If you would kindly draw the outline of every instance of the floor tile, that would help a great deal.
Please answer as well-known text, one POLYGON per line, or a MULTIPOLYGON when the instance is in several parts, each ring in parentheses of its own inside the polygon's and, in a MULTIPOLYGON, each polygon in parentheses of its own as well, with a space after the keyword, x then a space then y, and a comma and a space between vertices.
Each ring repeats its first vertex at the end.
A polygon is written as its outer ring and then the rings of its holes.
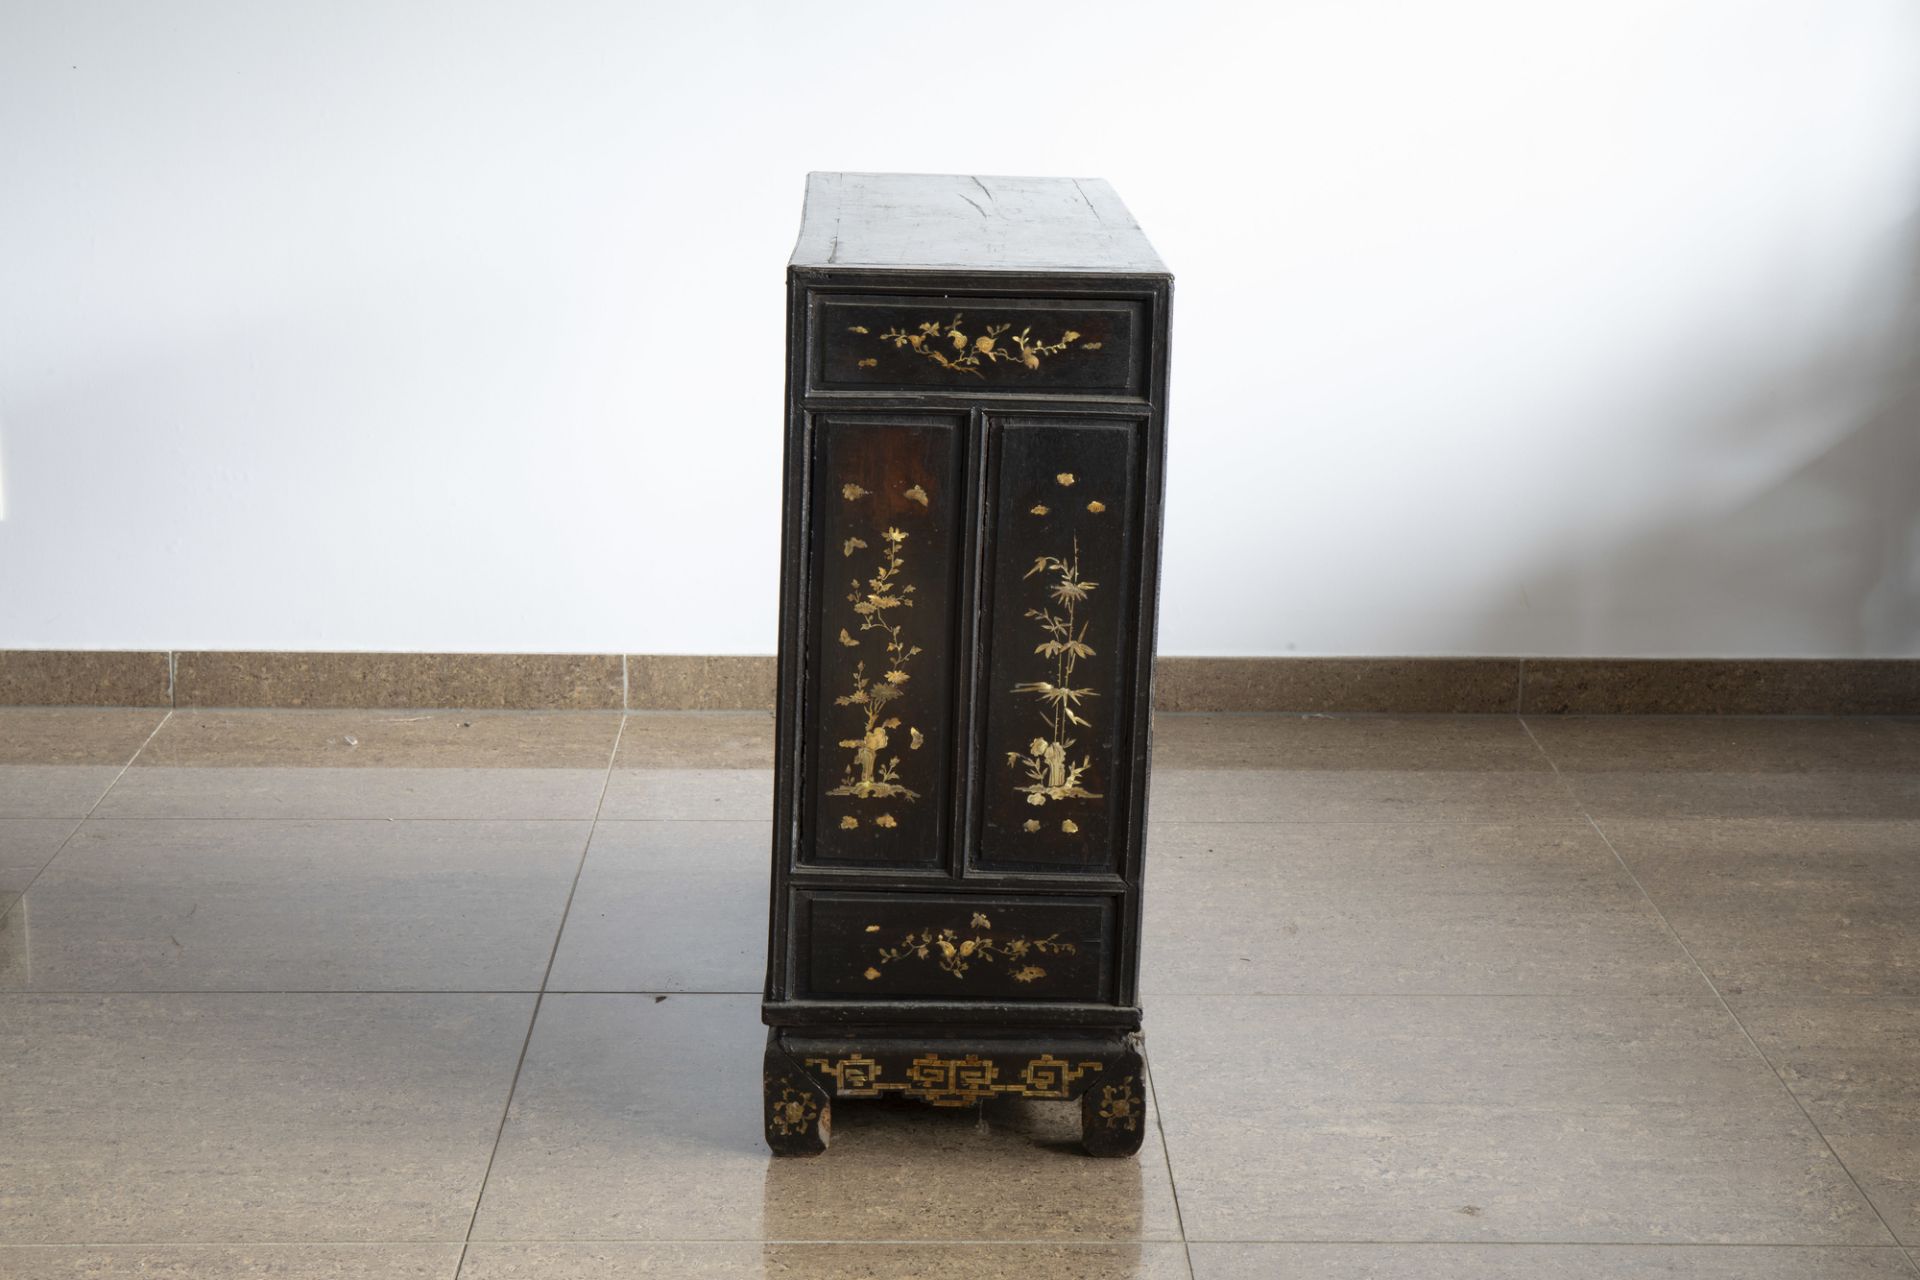
POLYGON ((1142 983, 1148 993, 1693 994, 1708 990, 1693 965, 1602 839, 1584 821, 1516 824, 1412 823, 1153 824, 1149 830, 1142 983))
POLYGON ((1045 1280, 1188 1280, 1184 1246, 1172 1242, 1092 1245, 986 1244, 654 1244, 632 1243, 556 1244, 473 1244, 461 1274, 463 1280, 625 1280, 642 1277, 666 1277, 705 1280, 763 1277, 785 1280, 1008 1280, 1041 1277, 1045 1280))
POLYGON ((125 768, 116 764, 0 764, 0 818, 85 818, 125 768))
POLYGON ((342 819, 355 818, 429 818, 542 819, 591 818, 599 805, 620 716, 602 712, 348 711, 177 711, 97 810, 102 817, 342 819))
MULTIPOLYGON (((24 915, 19 914, 20 895, 0 894, 0 974, 25 970, 30 927, 24 915)), ((5 1112, 0 1108, 0 1118, 4 1118, 5 1112)))
POLYGON ((18 948, 0 947, 0 987, 77 991, 210 990, 538 990, 590 829, 589 822, 247 822, 95 819, 82 825, 60 857, 0 927, 22 935, 18 948))
POLYGON ((615 768, 609 777, 601 817, 611 819, 769 821, 773 804, 773 773, 771 769, 704 768, 688 769, 615 768))
POLYGON ((606 772, 620 725, 619 713, 419 710, 265 710, 213 711, 183 710, 174 714, 141 755, 139 767, 567 769, 606 772))
POLYGON ((1499 821, 1526 818, 1577 818, 1573 798, 1515 716, 1371 716, 1355 717, 1207 714, 1156 715, 1151 813, 1159 821, 1499 821))
POLYGON ((1887 1231, 1718 1001, 1592 998, 1196 997, 1148 1006, 1148 1041, 1187 1238, 1222 1241, 1526 1241, 1572 1243, 1892 1244, 1887 1231))
POLYGON ((0 1070, 12 1110, 0 1156, 0 1242, 39 1243, 458 1240, 467 1227, 535 999, 519 995, 163 995, 56 996, 0 995, 0 1070))
POLYGON ((77 826, 75 819, 0 818, 0 893, 17 893, 24 890, 46 865, 77 826))
POLYGON ((1523 721, 1558 769, 1576 771, 1812 772, 1843 772, 1892 765, 1920 768, 1920 719, 1873 717, 1704 716, 1526 716, 1523 721))
POLYGON ((1177 1238, 1178 1226, 1156 1127, 1138 1160, 1094 1160, 1077 1152, 1078 1108, 1072 1104, 1005 1103, 982 1109, 948 1110, 913 1104, 841 1104, 834 1107, 832 1148, 819 1159, 773 1159, 762 1142, 759 1088, 764 1035, 755 998, 735 996, 555 995, 545 998, 477 1221, 475 1239, 1098 1241, 1177 1238))
POLYGON ((760 992, 764 979, 771 822, 640 822, 602 821, 595 829, 548 985, 552 991, 607 991, 760 992))
POLYGON ((1920 818, 1920 721, 1861 717, 1820 719, 1781 717, 1527 717, 1526 722, 1587 810, 1596 818, 1802 817, 1865 818, 1920 818))
POLYGON ((333 1244, 53 1246, 0 1247, 0 1275, 15 1280, 236 1280, 266 1276, 279 1280, 454 1280, 462 1249, 459 1243, 434 1244, 333 1244))
POLYGON ((1733 1009, 1903 1244, 1920 1248, 1920 999, 1880 999, 1788 1001, 1735 999, 1733 1009))
POLYGON ((164 710, 82 708, 0 707, 0 766, 31 765, 104 766, 125 766, 167 715, 164 710))
POLYGON ((1723 994, 1779 994, 1920 995, 1920 821, 1640 821, 1608 819, 1600 827, 1723 994))
POLYGON ((616 769, 659 768, 772 769, 774 762, 774 717, 768 712, 713 711, 707 712, 657 711, 629 713, 625 721, 614 765, 616 769))
POLYGON ((1514 713, 1518 707, 1522 661, 1517 658, 1159 657, 1154 665, 1154 705, 1170 712, 1231 708, 1246 712, 1331 713, 1514 713))
POLYGON ((1614 658, 1529 658, 1524 663, 1522 707, 1528 714, 1581 713, 1872 715, 1896 708, 1920 709, 1920 666, 1909 659, 1826 658, 1754 659, 1614 658))
POLYGON ((95 811, 95 817, 126 818, 291 819, 589 819, 595 815, 606 781, 606 769, 448 768, 326 768, 156 767, 129 769, 95 811))
POLYGON ((1579 812, 1568 789, 1550 773, 1453 772, 1442 770, 1335 770, 1331 771, 1164 769, 1152 779, 1150 817, 1163 822, 1319 822, 1364 821, 1477 822, 1571 819, 1579 812))
POLYGON ((1194 1244, 1192 1250, 1196 1280, 1528 1280, 1603 1280, 1607 1278, 1669 1277, 1673 1280, 1913 1280, 1918 1275, 1897 1248, 1808 1248, 1752 1246, 1635 1246, 1478 1244, 1194 1244))
POLYGON ((0 818, 78 819, 92 810, 123 770, 123 765, 0 765, 0 818))
POLYGON ((1238 769, 1337 772, 1423 771, 1501 773, 1550 773, 1551 767, 1515 715, 1349 716, 1206 713, 1158 713, 1153 720, 1154 769, 1238 769))

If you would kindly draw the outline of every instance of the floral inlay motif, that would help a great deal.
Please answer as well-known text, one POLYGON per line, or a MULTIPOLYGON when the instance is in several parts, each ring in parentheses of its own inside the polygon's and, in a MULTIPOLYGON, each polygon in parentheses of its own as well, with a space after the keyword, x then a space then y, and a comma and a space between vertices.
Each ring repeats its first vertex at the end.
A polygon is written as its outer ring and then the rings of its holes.
POLYGON ((1087 786, 1092 766, 1091 754, 1083 752, 1077 764, 1068 755, 1076 743, 1072 729, 1092 727, 1083 713, 1085 701, 1097 695, 1094 689, 1073 685, 1076 664, 1096 655, 1085 639, 1090 625, 1078 619, 1078 610, 1098 584, 1081 578, 1078 547, 1076 538, 1069 557, 1041 555, 1023 577, 1051 574, 1050 606, 1027 610, 1024 616, 1037 622, 1044 638, 1034 652, 1052 662, 1052 679, 1015 684, 1013 692, 1034 695, 1046 733, 1032 739, 1026 752, 1008 751, 1007 765, 1024 770, 1028 783, 1017 788, 1034 807, 1052 801, 1101 798, 1087 786))
MULTIPOLYGON (((1037 957, 1075 954, 1078 948, 1072 941, 1061 941, 1057 933, 1042 938, 998 937, 991 933, 991 921, 984 913, 974 912, 970 921, 971 937, 956 929, 930 927, 907 933, 896 945, 878 947, 876 960, 863 973, 869 981, 878 979, 886 965, 909 960, 934 961, 941 970, 960 980, 975 963, 992 963, 997 959, 1018 967, 1008 975, 1020 983, 1030 983, 1045 977, 1048 971, 1033 960, 1037 957)), ((865 932, 877 932, 880 926, 872 925, 865 932)))
POLYGON ((811 1093, 795 1089, 791 1081, 783 1079, 780 1095, 769 1103, 768 1125, 783 1136, 790 1136, 810 1127, 821 1111, 818 1101, 811 1093))
MULTIPOLYGON (((894 798, 911 802, 919 795, 902 782, 898 771, 900 756, 886 754, 891 744, 890 734, 902 726, 900 717, 888 713, 888 708, 903 696, 910 677, 908 667, 923 650, 906 642, 901 610, 912 607, 915 585, 904 581, 906 532, 890 525, 880 535, 882 545, 880 561, 868 579, 853 579, 846 598, 858 620, 857 629, 841 628, 837 640, 843 647, 858 648, 863 643, 859 636, 878 631, 884 650, 883 671, 870 676, 864 657, 854 663, 851 691, 834 697, 835 706, 851 708, 858 718, 856 736, 839 739, 836 745, 851 752, 840 785, 829 790, 828 795, 870 799, 894 798)), ((843 544, 843 555, 849 557, 869 545, 860 537, 848 537, 843 544)), ((848 501, 868 495, 868 490, 850 482, 841 488, 848 501)), ((917 483, 906 495, 912 500, 927 504, 926 492, 917 483)), ((850 816, 841 818, 842 829, 854 829, 859 823, 850 816)), ((914 747, 920 746, 921 734, 910 729, 914 747)), ((896 826, 890 817, 880 826, 896 826)))
MULTIPOLYGON (((984 378, 984 367, 1005 362, 1037 371, 1043 359, 1059 355, 1078 343, 1081 350, 1097 351, 1104 345, 1097 341, 1081 342, 1082 334, 1070 328, 1064 329, 1057 340, 1049 343, 1034 335, 1030 324, 1014 334, 1011 323, 981 324, 973 334, 962 329, 964 315, 956 312, 951 321, 922 321, 913 332, 896 326, 875 337, 899 350, 910 350, 948 369, 984 378)), ((865 325, 853 325, 848 331, 857 335, 871 334, 865 325)), ((862 367, 871 367, 873 361, 864 359, 857 363, 862 367)))
POLYGON ((1109 1128, 1125 1129, 1130 1132, 1138 1130, 1143 1110, 1141 1097, 1135 1086, 1135 1078, 1129 1075, 1116 1084, 1100 1086, 1100 1101, 1097 1113, 1109 1128))

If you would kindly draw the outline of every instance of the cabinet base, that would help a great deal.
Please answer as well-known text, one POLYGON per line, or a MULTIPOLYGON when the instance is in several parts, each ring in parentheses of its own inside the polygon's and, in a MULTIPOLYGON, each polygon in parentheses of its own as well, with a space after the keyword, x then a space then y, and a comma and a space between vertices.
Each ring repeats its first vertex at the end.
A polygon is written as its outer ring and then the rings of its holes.
POLYGON ((1005 1096, 1081 1102, 1082 1148, 1092 1156, 1135 1155, 1145 1138, 1145 1078, 1138 1034, 1024 1036, 1017 1038, 958 1037, 816 1036, 774 1030, 769 1033, 762 1070, 767 1145, 778 1155, 817 1155, 827 1148, 833 1100, 905 1096, 943 1107, 962 1107, 1005 1096))

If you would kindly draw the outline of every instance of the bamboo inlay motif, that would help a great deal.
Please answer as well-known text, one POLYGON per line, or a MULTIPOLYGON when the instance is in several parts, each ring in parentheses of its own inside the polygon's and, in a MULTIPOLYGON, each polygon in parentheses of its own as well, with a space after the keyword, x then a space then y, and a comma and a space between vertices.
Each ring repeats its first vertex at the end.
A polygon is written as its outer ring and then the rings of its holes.
MULTIPOLYGON (((1007 765, 1024 771, 1027 782, 1017 788, 1032 806, 1073 799, 1100 799, 1100 794, 1089 789, 1092 767, 1091 753, 1083 751, 1077 763, 1069 755, 1077 741, 1073 730, 1092 728, 1084 703, 1097 695, 1094 689, 1073 684, 1077 664, 1097 655, 1085 641, 1090 624, 1080 619, 1078 611, 1098 585, 1081 577, 1077 537, 1068 556, 1039 555, 1024 577, 1050 574, 1049 606, 1027 610, 1024 616, 1036 622, 1043 637, 1033 652, 1051 661, 1051 679, 1016 683, 1012 692, 1034 696, 1045 732, 1031 740, 1026 751, 1007 751, 1007 765)), ((1062 485, 1072 485, 1074 477, 1064 472, 1055 479, 1062 485)), ((1061 827, 1068 835, 1077 832, 1078 826, 1068 819, 1061 827)), ((1030 832, 1039 830, 1038 820, 1029 820, 1023 828, 1030 832)))

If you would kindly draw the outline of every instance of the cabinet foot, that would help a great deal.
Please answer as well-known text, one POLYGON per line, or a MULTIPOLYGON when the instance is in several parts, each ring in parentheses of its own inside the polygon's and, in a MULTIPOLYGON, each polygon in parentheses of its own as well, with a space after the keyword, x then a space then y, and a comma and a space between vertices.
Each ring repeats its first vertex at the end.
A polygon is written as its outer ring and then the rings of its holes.
POLYGON ((777 1154, 819 1154, 827 1145, 832 1100, 910 1097, 937 1107, 958 1108, 1007 1097, 1080 1103, 1081 1146, 1091 1156, 1133 1156, 1143 1144, 1147 1120, 1143 1063, 1137 1034, 1057 1034, 1032 1038, 957 1037, 869 1034, 846 1038, 776 1031, 767 1044, 764 1073, 766 1139, 777 1154))
POLYGON ((816 1156, 826 1150, 830 1137, 831 1099, 821 1086, 770 1037, 763 1058, 763 1100, 766 1143, 776 1155, 816 1156))
POLYGON ((1123 1157, 1135 1155, 1142 1146, 1146 1127, 1145 1078, 1142 1059, 1137 1049, 1130 1047, 1113 1060, 1098 1082, 1091 1085, 1081 1097, 1082 1146, 1089 1155, 1100 1157, 1123 1157))

